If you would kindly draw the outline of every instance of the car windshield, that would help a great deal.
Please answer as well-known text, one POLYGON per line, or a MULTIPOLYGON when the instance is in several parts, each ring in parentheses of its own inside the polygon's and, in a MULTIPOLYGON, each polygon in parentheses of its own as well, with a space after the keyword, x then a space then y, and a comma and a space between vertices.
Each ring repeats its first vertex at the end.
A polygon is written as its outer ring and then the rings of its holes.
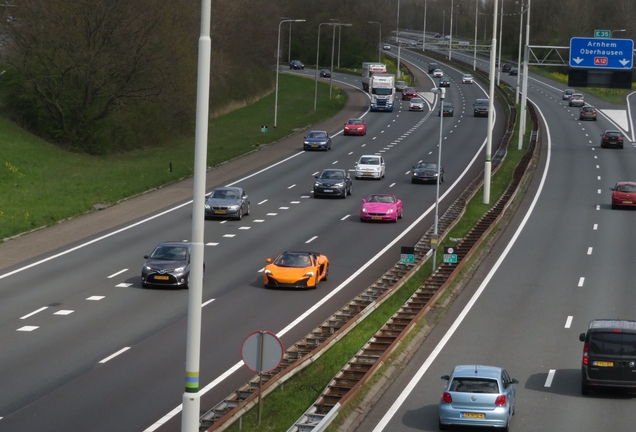
POLYGON ((497 381, 493 379, 457 377, 453 379, 448 390, 455 392, 478 393, 499 393, 499 387, 497 381))
POLYGON ((470 75, 464 75, 464 78, 467 79, 472 79, 472 76, 470 75))
POLYGON ((410 87, 408 87, 405 89, 405 93, 415 93, 415 89, 410 87))
POLYGON ((411 98, 411 103, 414 104, 418 104, 423 103, 423 100, 420 98, 413 98, 412 100, 411 98))
POLYGON ((489 105, 489 101, 487 100, 476 100, 475 105, 478 106, 487 106, 489 105))
POLYGON ((619 185, 616 187, 616 191, 621 192, 636 192, 636 185, 619 185))
POLYGON ((360 164, 363 165, 380 165, 380 161, 379 158, 365 157, 364 157, 360 159, 360 164))
POLYGON ((393 196, 389 195, 370 195, 367 200, 367 202, 391 203, 395 203, 395 199, 393 196))
POLYGON ((393 93, 393 89, 391 88, 375 88, 375 86, 372 90, 372 94, 381 95, 390 95, 393 93))
POLYGON ((238 192, 233 190, 218 189, 212 192, 211 198, 216 199, 237 199, 239 194, 238 192))
POLYGON ((583 97, 583 95, 581 94, 573 94, 572 97, 574 99, 582 99, 583 97))
POLYGON ((182 261, 186 260, 187 254, 187 248, 182 246, 159 246, 151 253, 150 258, 154 259, 165 260, 178 261, 182 261))
POLYGON ((363 123, 364 122, 360 119, 350 119, 349 121, 348 119, 348 124, 357 125, 362 125, 363 123))
POLYGON ((335 179, 340 180, 345 178, 344 173, 341 171, 323 171, 320 176, 319 178, 322 179, 335 179))
POLYGON ((320 139, 323 138, 327 138, 327 134, 324 132, 310 132, 308 137, 311 138, 316 138, 320 139))
POLYGON ((311 260, 308 254, 302 254, 284 253, 279 256, 274 263, 278 266, 283 267, 297 267, 302 268, 307 267, 311 265, 311 260))
POLYGON ((438 170, 437 169, 437 164, 433 163, 428 163, 422 162, 424 163, 419 163, 417 166, 417 168, 438 170))
POLYGON ((398 81, 397 84, 397 86, 400 86, 405 87, 406 86, 406 82, 404 81, 398 81))

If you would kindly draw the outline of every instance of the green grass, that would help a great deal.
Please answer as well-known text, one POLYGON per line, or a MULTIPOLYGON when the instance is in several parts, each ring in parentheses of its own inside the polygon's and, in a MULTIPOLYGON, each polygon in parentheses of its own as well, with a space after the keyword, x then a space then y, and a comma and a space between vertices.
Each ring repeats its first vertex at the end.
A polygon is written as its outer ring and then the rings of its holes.
MULTIPOLYGON (((621 89, 599 88, 595 88, 589 87, 584 89, 584 91, 613 104, 620 105, 625 103, 626 96, 636 88, 636 83, 632 83, 632 89, 621 89)), ((563 83, 564 87, 567 86, 568 80, 568 75, 561 73, 547 70, 544 68, 533 67, 532 71, 542 76, 553 79, 561 83, 563 83)))
MULTIPOLYGON (((2 145, 0 156, 0 239, 4 239, 72 217, 92 211, 95 204, 111 204, 146 191, 192 176, 194 157, 194 137, 177 137, 173 142, 124 154, 104 156, 91 156, 68 152, 52 145, 26 132, 7 119, 0 117, 0 141, 2 145)), ((248 106, 211 120, 209 124, 208 166, 214 166, 252 151, 260 144, 272 143, 321 120, 334 116, 346 103, 346 93, 329 100, 328 85, 319 82, 317 109, 314 113, 314 80, 281 73, 279 84, 279 104, 277 128, 273 128, 274 100, 273 93, 248 106), (268 125, 268 133, 261 132, 261 125, 268 125)), ((340 92, 334 87, 334 96, 340 92)))
MULTIPOLYGON (((264 399, 261 425, 257 424, 257 408, 252 409, 243 417, 241 430, 237 422, 229 427, 227 431, 264 432, 285 431, 313 404, 333 377, 412 295, 431 274, 431 265, 424 265, 389 299, 339 342, 311 365, 275 390, 264 399)), ((518 126, 511 141, 506 158, 491 180, 490 204, 483 204, 483 188, 471 199, 460 222, 453 227, 440 244, 437 251, 437 263, 443 263, 443 246, 456 245, 449 238, 463 238, 481 217, 503 194, 511 181, 514 171, 520 160, 527 150, 529 133, 521 150, 517 150, 518 126)), ((356 401, 360 402, 373 383, 379 379, 378 373, 349 406, 344 408, 328 428, 328 432, 335 432, 339 425, 343 423, 349 413, 356 408, 356 401)), ((472 268, 470 261, 463 268, 458 281, 472 268)), ((452 293, 452 287, 437 301, 440 305, 452 293)), ((390 363, 408 344, 404 343, 391 357, 390 363)), ((419 329, 425 324, 419 323, 419 329)), ((532 130, 529 125, 526 130, 532 130)))

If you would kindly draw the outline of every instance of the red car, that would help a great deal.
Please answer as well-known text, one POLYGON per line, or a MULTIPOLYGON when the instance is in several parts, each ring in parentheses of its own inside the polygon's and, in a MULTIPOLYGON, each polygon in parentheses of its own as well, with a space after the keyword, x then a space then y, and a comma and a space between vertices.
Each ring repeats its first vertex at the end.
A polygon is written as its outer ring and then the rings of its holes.
POLYGON ((613 189, 611 205, 612 209, 616 209, 620 207, 631 207, 636 206, 636 182, 618 182, 613 189))
POLYGON ((357 118, 350 118, 344 125, 344 135, 366 135, 366 124, 363 119, 357 118))
POLYGON ((397 219, 402 219, 403 209, 402 201, 398 199, 395 195, 389 194, 370 194, 367 198, 362 200, 362 205, 360 209, 360 219, 362 222, 369 221, 388 221, 397 222, 397 219))
POLYGON ((402 100, 409 100, 409 102, 412 98, 417 97, 417 93, 415 89, 412 87, 408 87, 404 89, 402 93, 402 100))

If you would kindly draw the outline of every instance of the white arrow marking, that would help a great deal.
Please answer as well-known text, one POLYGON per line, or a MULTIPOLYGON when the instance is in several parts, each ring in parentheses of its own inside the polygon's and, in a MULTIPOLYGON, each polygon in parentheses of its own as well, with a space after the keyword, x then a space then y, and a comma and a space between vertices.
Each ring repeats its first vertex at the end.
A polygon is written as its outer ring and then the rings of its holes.
POLYGON ((619 60, 619 64, 620 62, 622 66, 626 66, 629 62, 629 60, 625 59, 621 59, 623 60, 619 60))
POLYGON ((580 64, 584 59, 579 57, 571 59, 577 64, 580 64))

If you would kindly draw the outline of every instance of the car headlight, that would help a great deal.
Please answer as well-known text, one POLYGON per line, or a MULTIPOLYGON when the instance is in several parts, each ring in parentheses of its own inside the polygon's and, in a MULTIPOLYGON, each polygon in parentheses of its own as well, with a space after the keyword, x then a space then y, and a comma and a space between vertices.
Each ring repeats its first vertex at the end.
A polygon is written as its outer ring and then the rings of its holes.
POLYGON ((311 144, 307 141, 304 141, 304 145, 306 145, 311 144))
POLYGON ((272 274, 273 273, 269 270, 265 270, 264 273, 265 274, 270 275, 268 274, 272 274))
POLYGON ((392 209, 388 209, 387 212, 387 214, 389 214, 393 213, 394 210, 392 209))
POLYGON ((336 187, 344 187, 344 182, 340 182, 342 183, 337 183, 333 185, 336 187))
POLYGON ((368 211, 367 208, 363 207, 362 210, 362 212, 366 213, 368 211))
POLYGON ((233 210, 237 210, 239 209, 239 205, 232 205, 227 207, 229 208, 227 209, 233 210))
POLYGON ((181 267, 177 268, 173 271, 179 273, 184 271, 185 269, 185 267, 181 267))
POLYGON ((322 186, 321 183, 317 182, 315 182, 314 187, 320 187, 322 186))
POLYGON ((154 269, 150 266, 146 265, 144 267, 145 270, 151 271, 154 269))
POLYGON ((209 209, 208 210, 212 207, 208 204, 205 204, 205 209, 209 209))
POLYGON ((312 271, 306 273, 302 276, 305 277, 312 277, 314 274, 314 272, 310 272, 312 271))

